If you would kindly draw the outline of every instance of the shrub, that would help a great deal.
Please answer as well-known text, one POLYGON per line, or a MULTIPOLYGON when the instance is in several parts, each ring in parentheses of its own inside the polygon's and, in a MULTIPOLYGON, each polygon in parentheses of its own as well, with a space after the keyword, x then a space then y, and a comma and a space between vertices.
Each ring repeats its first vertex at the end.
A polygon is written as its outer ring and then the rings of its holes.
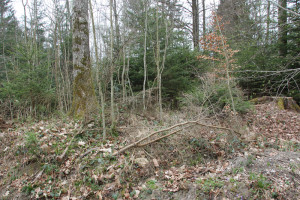
MULTIPOLYGON (((192 104, 196 106, 211 107, 212 105, 214 112, 221 112, 227 104, 232 110, 232 104, 227 84, 225 81, 217 81, 211 74, 201 78, 201 84, 193 88, 186 96, 187 97, 181 100, 185 104, 192 104)), ((251 109, 252 105, 249 101, 245 101, 243 97, 243 93, 241 89, 240 89, 235 85, 231 85, 231 90, 233 97, 234 102, 236 111, 242 114, 247 112, 251 109)))

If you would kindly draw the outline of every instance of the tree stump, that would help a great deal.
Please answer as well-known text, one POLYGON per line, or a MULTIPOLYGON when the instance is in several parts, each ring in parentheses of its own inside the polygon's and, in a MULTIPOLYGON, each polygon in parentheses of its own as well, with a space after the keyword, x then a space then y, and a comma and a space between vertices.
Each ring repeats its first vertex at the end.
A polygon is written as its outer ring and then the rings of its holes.
POLYGON ((261 97, 255 98, 249 101, 252 102, 255 104, 262 104, 268 102, 272 102, 272 101, 276 102, 277 105, 280 110, 285 110, 283 109, 289 110, 293 110, 297 112, 300 112, 300 108, 298 104, 296 102, 292 97, 276 97, 268 96, 265 96, 261 97))

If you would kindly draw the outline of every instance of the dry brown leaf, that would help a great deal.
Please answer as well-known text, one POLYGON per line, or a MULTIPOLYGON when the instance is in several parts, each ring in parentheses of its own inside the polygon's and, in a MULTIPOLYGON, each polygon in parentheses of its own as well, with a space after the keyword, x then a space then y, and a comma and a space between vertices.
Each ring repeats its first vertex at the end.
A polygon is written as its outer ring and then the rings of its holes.
POLYGON ((153 162, 155 167, 159 167, 159 164, 157 159, 153 159, 153 162))

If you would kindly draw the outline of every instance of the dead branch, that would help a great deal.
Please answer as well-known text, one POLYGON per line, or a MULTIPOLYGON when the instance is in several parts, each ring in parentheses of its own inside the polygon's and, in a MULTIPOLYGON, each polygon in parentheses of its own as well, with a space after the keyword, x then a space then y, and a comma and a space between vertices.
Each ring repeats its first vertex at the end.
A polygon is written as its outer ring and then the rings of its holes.
POLYGON ((74 135, 65 149, 63 153, 59 156, 57 156, 57 160, 60 162, 63 160, 69 148, 73 141, 76 136, 83 133, 84 131, 84 129, 82 128, 78 130, 74 135))
POLYGON ((203 124, 199 122, 197 122, 197 125, 201 126, 210 127, 208 128, 218 129, 225 130, 230 132, 234 132, 240 135, 240 136, 243 135, 239 132, 235 130, 224 127, 215 126, 211 125, 203 124))
POLYGON ((140 143, 147 139, 156 134, 170 130, 176 127, 181 126, 192 123, 196 123, 198 121, 189 121, 191 122, 186 122, 174 125, 174 126, 164 129, 157 131, 154 132, 147 136, 146 136, 143 138, 127 146, 126 146, 117 152, 113 153, 113 156, 115 156, 121 153, 122 153, 127 150, 138 145, 140 143))
POLYGON ((156 134, 163 132, 168 131, 177 127, 182 126, 189 124, 191 125, 187 127, 190 127, 196 125, 203 126, 211 128, 218 129, 226 130, 232 132, 238 133, 240 135, 242 134, 238 132, 230 129, 229 128, 221 127, 210 125, 203 124, 198 121, 187 121, 189 122, 185 122, 171 126, 171 127, 156 131, 145 137, 131 144, 124 147, 111 155, 115 156, 126 151, 126 150, 130 149, 134 147, 142 147, 150 144, 162 139, 170 136, 182 130, 183 128, 174 131, 166 135, 159 138, 153 140, 144 144, 139 144, 142 142, 156 134))
POLYGON ((153 140, 144 144, 142 144, 136 145, 139 147, 147 146, 148 145, 155 142, 167 137, 168 137, 184 129, 178 129, 180 130, 176 130, 168 134, 153 140))
POLYGON ((90 152, 94 151, 98 151, 101 149, 98 147, 94 147, 96 148, 92 148, 88 150, 80 156, 80 159, 84 157, 90 153, 90 152))

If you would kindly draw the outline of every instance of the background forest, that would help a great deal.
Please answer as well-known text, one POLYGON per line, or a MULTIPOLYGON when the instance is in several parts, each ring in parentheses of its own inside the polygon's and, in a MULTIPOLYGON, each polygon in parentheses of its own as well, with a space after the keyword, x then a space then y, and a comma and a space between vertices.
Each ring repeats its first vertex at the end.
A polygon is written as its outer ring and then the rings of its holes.
MULTIPOLYGON (((183 2, 178 0, 158 1, 115 0, 111 2, 91 2, 94 23, 90 20, 90 37, 94 86, 99 103, 101 94, 105 110, 116 101, 117 110, 130 106, 151 107, 156 102, 164 108, 179 108, 186 102, 185 95, 192 95, 194 103, 201 105, 215 104, 216 109, 221 109, 231 101, 229 96, 225 73, 227 67, 228 76, 238 110, 243 112, 248 106, 243 104, 243 100, 265 95, 291 96, 299 103, 299 44, 299 1, 295 0, 266 1, 256 0, 235 0, 221 1, 217 4, 196 0, 183 2), (203 90, 203 85, 207 84, 207 73, 217 78, 209 84, 211 95, 207 96, 203 90), (224 67, 227 52, 231 59, 228 66, 224 67), (222 37, 227 46, 225 50, 217 37, 222 37), (111 6, 111 17, 106 11, 111 6), (216 22, 220 25, 218 30, 216 22)), ((0 87, 1 113, 6 118, 19 118, 47 116, 54 113, 69 113, 72 102, 73 75, 72 26, 72 5, 68 0, 64 1, 53 0, 46 9, 39 0, 19 2, 25 12, 21 18, 16 19, 11 0, 0 1, 1 25, 0 39, 1 55, 0 87)))
POLYGON ((135 199, 148 200, 159 199, 163 200, 180 199, 300 199, 300 87, 300 27, 299 0, 63 0, 0 0, 0 200, 55 199, 68 200, 87 199, 108 200, 135 199))

